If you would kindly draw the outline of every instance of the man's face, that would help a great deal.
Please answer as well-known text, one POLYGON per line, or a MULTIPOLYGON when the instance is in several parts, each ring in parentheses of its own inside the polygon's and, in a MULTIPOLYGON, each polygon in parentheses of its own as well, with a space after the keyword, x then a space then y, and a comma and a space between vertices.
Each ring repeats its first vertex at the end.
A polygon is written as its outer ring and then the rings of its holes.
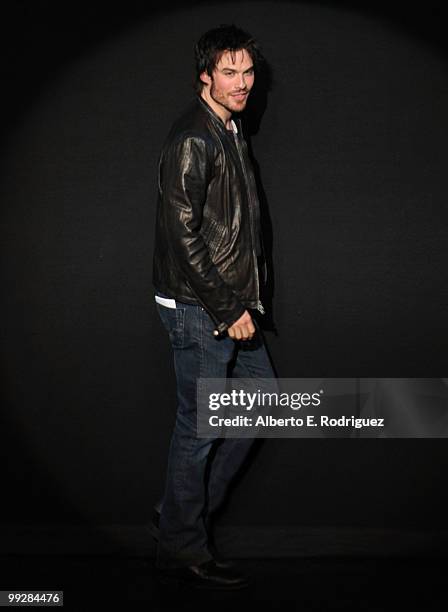
POLYGON ((252 59, 246 50, 244 49, 232 52, 227 50, 223 53, 214 70, 211 77, 204 72, 200 77, 206 82, 209 87, 209 92, 210 96, 217 104, 222 106, 232 113, 237 112, 241 112, 245 108, 250 91, 254 83, 254 71, 252 59))

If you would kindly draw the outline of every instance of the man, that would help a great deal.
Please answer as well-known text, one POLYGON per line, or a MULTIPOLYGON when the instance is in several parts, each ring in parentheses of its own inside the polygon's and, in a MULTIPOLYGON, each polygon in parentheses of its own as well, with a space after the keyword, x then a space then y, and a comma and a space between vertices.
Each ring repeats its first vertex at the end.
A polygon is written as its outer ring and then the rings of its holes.
POLYGON ((231 564, 219 558, 213 546, 211 528, 213 515, 222 503, 229 485, 248 453, 252 439, 202 439, 197 437, 196 387, 198 378, 275 378, 254 313, 263 310, 260 300, 258 260, 262 252, 258 202, 254 177, 240 120, 231 118, 245 109, 262 58, 256 42, 248 33, 232 25, 219 27, 205 33, 195 47, 197 96, 182 116, 174 123, 160 155, 158 174, 158 197, 153 276, 157 309, 171 341, 177 382, 177 417, 170 445, 165 490, 160 512, 157 559, 156 564, 162 577, 184 581, 197 587, 239 588, 248 582, 231 564))

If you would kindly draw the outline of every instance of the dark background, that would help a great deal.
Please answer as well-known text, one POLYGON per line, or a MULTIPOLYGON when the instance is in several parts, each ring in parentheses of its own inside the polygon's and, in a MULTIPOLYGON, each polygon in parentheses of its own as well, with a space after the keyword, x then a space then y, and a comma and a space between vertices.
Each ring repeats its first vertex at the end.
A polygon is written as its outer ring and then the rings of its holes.
MULTIPOLYGON (((446 280, 448 87, 445 7, 432 1, 417 6, 391 2, 222 2, 209 6, 201 2, 177 3, 113 2, 10 2, 2 18, 1 273, 2 474, 3 498, 0 514, 2 530, 20 538, 20 526, 28 525, 27 542, 45 527, 65 534, 69 526, 117 527, 115 534, 129 534, 128 526, 144 526, 162 489, 166 457, 175 411, 175 392, 170 348, 153 304, 151 277, 157 155, 170 124, 192 96, 192 47, 203 31, 221 23, 236 23, 259 38, 272 70, 272 85, 260 114, 261 90, 253 110, 251 145, 259 172, 265 231, 271 259, 266 338, 279 377, 436 377, 446 375, 448 286, 446 280)), ((325 532, 320 550, 349 550, 358 533, 444 532, 448 502, 445 483, 448 455, 445 440, 282 440, 259 444, 221 517, 221 526, 257 529, 257 539, 268 533, 296 533, 300 555, 301 534, 325 532), (343 531, 350 535, 336 546, 330 536, 343 531)))

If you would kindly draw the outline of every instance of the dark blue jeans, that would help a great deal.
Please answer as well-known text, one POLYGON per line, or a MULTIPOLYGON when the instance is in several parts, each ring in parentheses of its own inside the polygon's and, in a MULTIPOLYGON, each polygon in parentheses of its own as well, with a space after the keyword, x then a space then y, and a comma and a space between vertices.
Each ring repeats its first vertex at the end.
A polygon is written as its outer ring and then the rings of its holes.
POLYGON ((169 335, 174 355, 174 364, 177 383, 177 414, 169 451, 165 488, 161 510, 157 564, 159 568, 179 567, 201 563, 213 558, 208 546, 208 529, 210 518, 223 502, 230 482, 242 464, 253 442, 251 438, 197 438, 197 411, 196 388, 198 378, 275 378, 258 324, 254 320, 257 330, 251 341, 234 341, 226 335, 218 338, 213 335, 215 324, 202 306, 176 302, 176 309, 155 303, 161 319, 169 335), (213 459, 208 467, 207 462, 213 445, 213 459))

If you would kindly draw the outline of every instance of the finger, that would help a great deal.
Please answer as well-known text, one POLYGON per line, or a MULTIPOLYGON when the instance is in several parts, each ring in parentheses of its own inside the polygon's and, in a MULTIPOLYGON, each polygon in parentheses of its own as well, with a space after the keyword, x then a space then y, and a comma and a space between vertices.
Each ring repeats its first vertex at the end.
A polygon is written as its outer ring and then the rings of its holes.
POLYGON ((251 335, 248 324, 243 327, 242 334, 242 336, 244 340, 247 340, 251 338, 251 335))
POLYGON ((230 338, 234 338, 235 336, 235 332, 233 326, 229 328, 228 329, 228 335, 230 338))
POLYGON ((253 336, 254 338, 254 333, 249 333, 248 336, 247 340, 248 338, 248 340, 252 340, 253 336))

